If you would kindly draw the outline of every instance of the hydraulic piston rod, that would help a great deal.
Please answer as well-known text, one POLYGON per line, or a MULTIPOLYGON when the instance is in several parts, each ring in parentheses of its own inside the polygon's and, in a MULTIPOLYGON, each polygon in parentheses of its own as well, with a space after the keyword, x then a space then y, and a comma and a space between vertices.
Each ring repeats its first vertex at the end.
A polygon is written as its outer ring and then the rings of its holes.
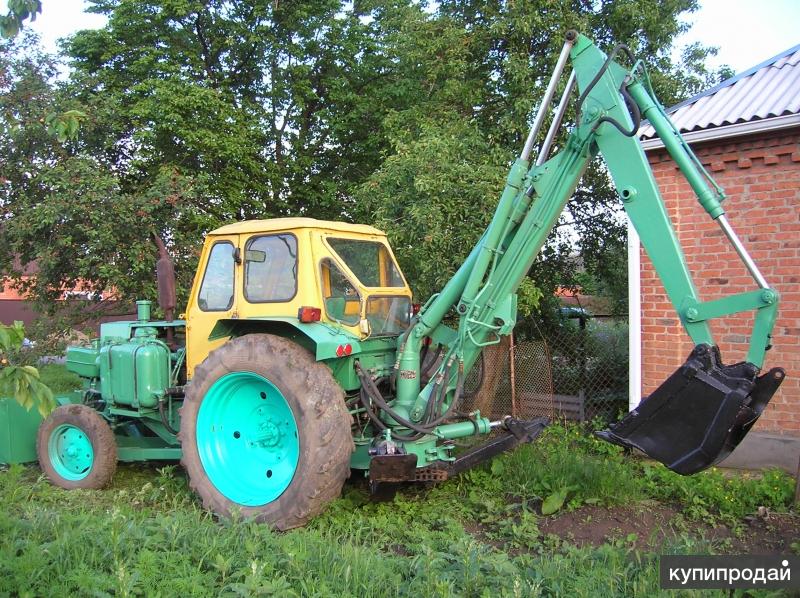
POLYGON ((577 38, 577 32, 573 31, 569 31, 566 35, 566 40, 560 54, 541 103, 538 110, 524 147, 519 159, 526 161, 529 159, 533 146, 538 135, 554 95, 559 80, 569 58, 572 47, 577 38))
POLYGON ((545 162, 550 152, 551 147, 567 109, 572 92, 576 83, 576 77, 574 69, 570 75, 555 114, 535 163, 538 166, 545 162))

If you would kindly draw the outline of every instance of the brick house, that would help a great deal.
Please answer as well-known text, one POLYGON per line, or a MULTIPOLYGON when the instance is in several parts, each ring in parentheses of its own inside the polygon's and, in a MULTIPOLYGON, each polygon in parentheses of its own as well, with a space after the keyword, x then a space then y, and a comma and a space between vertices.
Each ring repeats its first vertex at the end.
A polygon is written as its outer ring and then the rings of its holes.
MULTIPOLYGON (((765 368, 781 365, 787 372, 786 380, 755 427, 750 447, 737 454, 761 450, 751 444, 760 439, 767 443, 764 461, 795 470, 800 449, 800 44, 759 65, 667 110, 711 176, 725 189, 728 198, 723 204, 731 223, 770 285, 781 294, 779 317, 773 333, 773 349, 768 352, 765 368), (774 462, 787 449, 791 455, 774 462)), ((710 300, 756 287, 715 221, 711 221, 651 128, 645 126, 639 134, 687 259, 702 300, 710 300)), ((634 271, 638 260, 639 281, 632 279, 632 285, 640 284, 641 315, 640 339, 631 338, 633 351, 638 343, 641 348, 640 356, 631 356, 634 364, 640 359, 640 395, 646 396, 684 361, 693 346, 685 334, 647 256, 637 246, 638 254, 631 257, 634 271)), ((726 364, 742 360, 745 355, 753 318, 748 314, 726 318, 711 325, 726 364)))

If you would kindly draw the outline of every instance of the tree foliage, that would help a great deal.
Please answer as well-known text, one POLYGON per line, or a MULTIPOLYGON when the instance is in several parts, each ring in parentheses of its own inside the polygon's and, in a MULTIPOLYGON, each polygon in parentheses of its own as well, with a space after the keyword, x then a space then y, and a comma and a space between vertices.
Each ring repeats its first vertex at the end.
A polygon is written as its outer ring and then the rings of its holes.
POLYGON ((7 397, 13 397, 20 405, 29 410, 36 405, 42 417, 46 417, 56 406, 53 394, 49 387, 41 381, 38 369, 33 366, 24 364, 22 359, 18 359, 25 337, 25 332, 22 322, 16 321, 12 326, 0 324, 0 396, 7 397))
POLYGON ((15 37, 19 32, 26 20, 35 21, 37 14, 41 14, 42 6, 40 0, 7 0, 8 12, 4 15, 0 15, 0 37, 9 38, 15 37))
MULTIPOLYGON (((695 0, 573 0, 525 2, 502 0, 444 0, 428 5, 410 0, 320 0, 232 2, 225 0, 89 0, 91 10, 108 16, 105 28, 78 32, 61 46, 71 69, 67 80, 55 80, 56 62, 40 52, 30 34, 0 45, 0 150, 3 221, 0 266, 46 307, 65 289, 79 282, 127 298, 155 296, 153 230, 165 239, 176 259, 180 294, 187 297, 203 232, 235 220, 293 215, 374 222, 386 229, 420 300, 441 287, 473 246, 491 216, 509 164, 523 142, 531 110, 542 93, 567 28, 578 28, 605 46, 621 40, 654 63, 654 83, 665 104, 686 96, 718 76, 701 67, 709 48, 690 47, 679 65, 670 59, 673 40, 685 28, 678 16, 697 7, 695 0), (39 266, 36 278, 24 278, 24 266, 33 261, 39 266)), ((624 228, 614 194, 601 168, 591 169, 531 275, 545 294, 574 281, 576 247, 585 272, 611 290, 620 287, 618 260, 624 248, 624 228)))

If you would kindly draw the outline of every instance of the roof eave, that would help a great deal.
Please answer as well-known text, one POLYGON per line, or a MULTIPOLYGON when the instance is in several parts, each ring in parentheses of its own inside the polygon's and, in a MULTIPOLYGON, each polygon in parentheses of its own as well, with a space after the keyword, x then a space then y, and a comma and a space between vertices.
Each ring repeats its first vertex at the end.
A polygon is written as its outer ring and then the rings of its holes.
MULTIPOLYGON (((759 133, 770 132, 800 126, 800 114, 792 114, 782 116, 763 119, 690 132, 681 134, 687 143, 697 143, 759 133)), ((645 152, 663 148, 665 144, 658 137, 640 141, 645 152)))

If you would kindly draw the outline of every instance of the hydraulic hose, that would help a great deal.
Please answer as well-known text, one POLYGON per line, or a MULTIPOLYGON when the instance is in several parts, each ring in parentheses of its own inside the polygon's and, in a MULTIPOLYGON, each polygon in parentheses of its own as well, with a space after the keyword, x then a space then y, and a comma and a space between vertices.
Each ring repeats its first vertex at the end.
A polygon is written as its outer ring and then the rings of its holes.
POLYGON ((606 60, 595 76, 591 81, 587 87, 579 97, 576 107, 576 116, 577 122, 580 122, 580 116, 583 103, 588 95, 600 80, 605 72, 609 67, 613 60, 619 52, 624 52, 631 62, 635 61, 633 55, 628 47, 623 44, 618 44, 608 56, 606 60))
MULTIPOLYGON (((626 130, 622 124, 611 118, 603 116, 597 120, 592 129, 596 130, 602 123, 606 122, 618 129, 620 133, 627 137, 632 137, 637 133, 641 120, 641 115, 637 104, 631 97, 626 87, 627 77, 619 90, 622 95, 631 114, 633 122, 632 129, 626 130)), ((576 107, 576 121, 580 124, 580 120, 582 105, 589 94, 599 81, 614 59, 621 52, 625 54, 631 62, 635 61, 633 54, 627 46, 623 44, 618 44, 611 52, 602 66, 578 99, 576 107)))
POLYGON ((370 377, 363 369, 357 361, 355 367, 362 383, 362 387, 365 388, 370 398, 384 411, 389 414, 392 418, 403 426, 407 428, 423 434, 430 434, 432 429, 417 425, 400 416, 388 405, 370 377))
POLYGON ((160 399, 158 402, 158 409, 160 417, 162 423, 169 433, 177 436, 179 431, 174 430, 169 423, 166 416, 164 408, 164 400, 160 399))
POLYGON ((633 99, 627 89, 624 82, 619 91, 624 98, 633 122, 631 130, 626 130, 623 125, 614 119, 604 116, 597 121, 593 128, 595 131, 605 121, 618 129, 621 134, 627 137, 631 137, 635 136, 639 128, 641 121, 641 113, 638 105, 633 99))
MULTIPOLYGON (((357 361, 355 367, 358 376, 362 383, 362 391, 367 397, 362 396, 362 402, 368 415, 380 430, 384 430, 388 427, 374 412, 368 404, 370 399, 376 403, 380 409, 384 411, 402 426, 414 431, 421 435, 429 435, 433 433, 435 427, 447 419, 455 409, 463 391, 464 377, 463 362, 459 363, 458 375, 455 392, 452 402, 442 415, 431 421, 427 421, 423 424, 419 425, 409 421, 398 414, 386 402, 375 383, 357 361)), ((447 384, 444 380, 439 391, 440 396, 446 397, 446 390, 447 384)), ((393 435, 402 440, 415 440, 419 437, 405 437, 398 435, 393 435)), ((432 397, 429 401, 434 400, 432 397)))

